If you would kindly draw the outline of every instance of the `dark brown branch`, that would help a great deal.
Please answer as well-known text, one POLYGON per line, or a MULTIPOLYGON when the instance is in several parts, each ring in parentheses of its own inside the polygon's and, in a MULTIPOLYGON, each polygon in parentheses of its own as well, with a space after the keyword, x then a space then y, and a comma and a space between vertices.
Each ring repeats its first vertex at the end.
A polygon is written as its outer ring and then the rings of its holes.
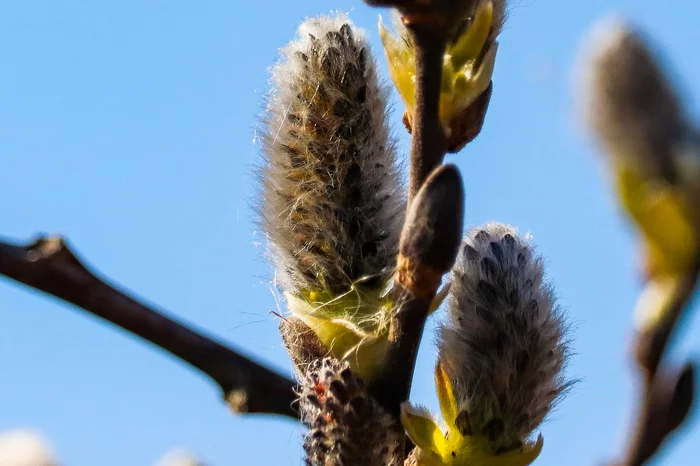
MULTIPOLYGON (((430 172, 437 166, 441 164, 446 152, 445 134, 439 118, 439 99, 443 60, 446 44, 445 33, 430 22, 406 24, 412 34, 416 53, 416 102, 412 136, 409 196, 409 210, 412 202, 430 172)), ((404 303, 392 319, 390 326, 390 344, 386 358, 385 370, 372 393, 388 411, 398 416, 401 402, 407 401, 410 391, 417 353, 430 306, 438 286, 421 295, 415 295, 406 284, 400 283, 400 276, 396 287, 396 293, 404 303)), ((404 231, 410 226, 406 224, 404 231)))
POLYGON ((430 307, 442 280, 442 276, 451 269, 455 262, 463 232, 463 202, 464 196, 461 177, 456 167, 448 163, 435 169, 425 182, 413 201, 406 218, 400 241, 399 256, 395 282, 396 301, 402 303, 396 316, 392 319, 385 367, 378 381, 372 388, 372 395, 389 411, 398 416, 401 403, 409 396, 416 358, 425 323, 430 307))
POLYGON ((274 372, 232 349, 139 302, 108 284, 87 268, 66 245, 60 237, 41 238, 26 247, 0 241, 0 274, 48 294, 57 297, 134 334, 173 354, 208 376, 220 386, 229 405, 236 412, 277 414, 297 419, 295 388, 295 383, 289 378, 274 372))
POLYGON ((443 59, 446 45, 446 38, 443 32, 430 23, 416 23, 408 25, 413 37, 416 53, 416 103, 413 127, 410 163, 409 206, 410 202, 421 187, 424 181, 433 169, 441 164, 447 150, 445 133, 439 117, 439 106, 443 59))
MULTIPOLYGON (((473 1, 435 0, 390 1, 368 0, 368 4, 378 6, 394 6, 398 8, 411 35, 415 53, 416 73, 415 90, 415 106, 412 123, 412 141, 410 159, 409 209, 402 239, 403 244, 412 228, 421 228, 421 221, 429 223, 430 219, 417 217, 411 221, 411 213, 418 195, 430 173, 442 164, 447 148, 446 134, 439 117, 439 109, 443 59, 448 39, 468 8, 473 6, 473 1)), ((416 357, 429 309, 443 275, 454 262, 454 256, 447 269, 429 267, 415 261, 406 263, 406 257, 402 253, 399 258, 398 269, 409 273, 398 273, 395 288, 396 295, 402 304, 391 321, 389 342, 384 371, 371 388, 373 396, 391 413, 398 415, 401 403, 407 400, 410 392, 416 357)), ((447 202, 447 206, 441 206, 428 199, 430 206, 427 210, 419 208, 424 215, 452 216, 449 223, 458 230, 457 238, 443 238, 440 246, 446 251, 454 249, 455 256, 461 239, 463 207, 461 180, 457 173, 458 187, 451 186, 449 190, 454 199, 459 198, 458 202, 447 202)), ((438 247, 438 238, 432 235, 423 246, 428 249, 438 247)))

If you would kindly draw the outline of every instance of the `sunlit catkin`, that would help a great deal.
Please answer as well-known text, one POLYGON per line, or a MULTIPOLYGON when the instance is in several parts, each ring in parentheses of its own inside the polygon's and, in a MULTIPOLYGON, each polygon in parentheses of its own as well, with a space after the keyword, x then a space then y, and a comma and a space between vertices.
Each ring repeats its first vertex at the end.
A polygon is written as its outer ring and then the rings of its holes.
POLYGON ((307 466, 401 466, 403 456, 403 430, 393 417, 387 414, 366 394, 363 381, 354 374, 347 363, 327 358, 313 362, 302 382, 302 390, 300 398, 300 413, 303 421, 310 429, 305 439, 304 448, 307 455, 306 462, 307 466))
POLYGON ((354 28, 346 15, 307 19, 299 28, 297 39, 282 49, 282 59, 272 70, 272 90, 267 107, 264 136, 265 161, 261 171, 263 189, 259 210, 270 247, 270 259, 276 270, 276 282, 286 295, 290 311, 304 322, 337 357, 352 359, 363 376, 368 376, 376 362, 381 360, 381 349, 373 348, 371 357, 365 358, 357 354, 360 342, 372 343, 383 329, 384 313, 390 306, 381 296, 393 272, 405 207, 392 138, 387 123, 386 89, 378 80, 375 62, 362 30, 354 28))
POLYGON ((542 422, 570 385, 563 373, 569 352, 564 317, 556 302, 552 289, 545 279, 542 259, 534 253, 528 238, 522 239, 512 227, 495 222, 471 231, 465 240, 454 270, 447 320, 439 329, 439 354, 438 371, 443 370, 454 396, 455 429, 463 435, 485 437, 495 452, 505 452, 521 447, 542 422))

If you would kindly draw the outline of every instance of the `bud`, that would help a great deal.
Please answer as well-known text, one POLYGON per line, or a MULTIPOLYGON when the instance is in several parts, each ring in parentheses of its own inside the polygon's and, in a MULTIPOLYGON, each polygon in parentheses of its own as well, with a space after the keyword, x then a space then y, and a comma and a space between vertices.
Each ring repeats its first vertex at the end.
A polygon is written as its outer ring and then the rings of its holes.
POLYGON ((382 359, 381 344, 374 345, 371 362, 357 356, 360 342, 373 346, 386 332, 387 313, 393 306, 384 292, 393 275, 405 205, 393 140, 387 122, 387 89, 379 85, 375 63, 362 30, 355 29, 345 15, 309 19, 299 27, 299 38, 282 50, 282 59, 272 71, 273 89, 268 103, 264 141, 265 163, 260 172, 263 190, 259 207, 261 222, 270 242, 270 259, 276 270, 276 281, 286 295, 290 311, 317 334, 322 343, 338 358, 350 358, 358 363, 353 367, 367 378, 382 359))
POLYGON ((589 40, 585 72, 585 108, 587 121, 613 163, 624 163, 635 167, 648 176, 655 176, 673 184, 679 175, 676 160, 689 133, 688 122, 681 107, 680 100, 657 58, 652 53, 643 36, 623 23, 610 19, 596 26, 589 40))
POLYGON ((439 458, 440 464, 528 465, 536 459, 544 443, 541 436, 535 442, 529 439, 572 384, 563 374, 569 353, 564 316, 555 301, 552 288, 544 279, 543 260, 534 253, 528 238, 522 239, 512 227, 495 222, 474 230, 467 236, 453 273, 447 320, 440 326, 436 385, 442 413, 448 432, 444 441, 435 442, 436 434, 420 435, 439 428, 427 415, 404 406, 403 419, 409 435, 420 449, 417 457, 439 458))
POLYGON ((463 230, 463 213, 464 195, 461 176, 455 165, 448 164, 437 167, 428 177, 412 201, 401 236, 397 275, 398 280, 416 296, 432 295, 438 288, 444 274, 450 270, 454 264, 463 230))
MULTIPOLYGON (((467 15, 454 36, 448 43, 443 63, 441 92, 439 114, 448 138, 448 151, 457 153, 480 132, 491 95, 491 82, 498 46, 497 37, 501 30, 505 20, 506 0, 483 1, 473 2, 473 6, 466 11, 467 15)), ((399 14, 393 13, 393 24, 398 35, 391 34, 385 27, 380 18, 379 31, 385 50, 391 76, 406 106, 404 122, 410 133, 415 106, 415 85, 416 67, 413 41, 399 14)))
POLYGON ((403 431, 390 415, 386 414, 365 391, 364 382, 352 372, 348 363, 327 358, 322 360, 317 360, 309 367, 301 389, 300 400, 300 409, 302 421, 309 426, 310 430, 305 439, 304 448, 307 455, 306 464, 312 466, 401 466, 403 457, 403 431))
POLYGON ((700 216, 695 207, 700 199, 700 146, 697 133, 688 118, 677 93, 659 61, 641 34, 624 23, 609 20, 599 24, 587 45, 585 65, 585 109, 589 125, 606 154, 622 205, 642 233, 645 256, 645 269, 649 282, 638 303, 636 312, 639 330, 654 328, 666 319, 686 276, 693 273, 699 259, 700 216))

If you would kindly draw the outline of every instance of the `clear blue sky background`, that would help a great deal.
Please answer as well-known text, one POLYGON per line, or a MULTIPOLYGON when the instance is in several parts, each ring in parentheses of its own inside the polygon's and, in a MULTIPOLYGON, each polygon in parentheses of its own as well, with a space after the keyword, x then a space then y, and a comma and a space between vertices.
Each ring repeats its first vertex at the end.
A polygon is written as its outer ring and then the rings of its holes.
MULTIPOLYGON (((90 264, 134 293, 215 334, 280 369, 291 370, 271 311, 278 311, 251 206, 255 191, 251 169, 260 156, 254 132, 268 86, 267 70, 304 17, 343 8, 358 25, 369 29, 377 52, 376 12, 358 1, 219 1, 81 2, 3 2, 0 15, 0 234, 23 242, 39 232, 63 233, 90 264)), ((634 236, 619 214, 599 157, 579 125, 572 75, 580 42, 594 20, 612 9, 627 12, 655 36, 688 84, 700 79, 697 20, 700 10, 692 0, 647 0, 564 2, 557 0, 517 0, 501 44, 495 76, 495 91, 484 130, 476 142, 451 160, 461 168, 466 186, 466 223, 471 227, 495 218, 533 233, 563 303, 577 324, 570 375, 584 378, 542 429, 546 444, 538 465, 596 465, 621 446, 632 411, 635 386, 627 355, 632 310, 639 288, 634 236)), ((37 428, 51 441, 64 463, 73 466, 149 465, 173 446, 187 447, 214 465, 300 465, 302 429, 285 419, 231 416, 211 383, 163 353, 68 306, 2 279, 0 283, 0 430, 22 426, 37 428)), ((434 359, 431 325, 427 331, 411 399, 435 408, 431 369, 434 359)), ((685 436, 661 462, 670 465, 696 464, 700 429, 685 436)), ((697 351, 700 331, 690 324, 676 355, 697 351)), ((408 140, 396 111, 393 116, 404 150, 408 140)))

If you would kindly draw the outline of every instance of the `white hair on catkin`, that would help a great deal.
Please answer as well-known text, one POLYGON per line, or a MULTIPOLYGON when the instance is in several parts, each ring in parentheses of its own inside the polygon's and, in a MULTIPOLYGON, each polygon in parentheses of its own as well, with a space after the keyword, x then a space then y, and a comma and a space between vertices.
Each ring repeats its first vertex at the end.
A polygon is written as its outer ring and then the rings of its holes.
POLYGON ((524 442, 542 422, 572 383, 563 375, 569 352, 564 315, 556 303, 552 288, 544 279, 543 259, 533 252, 529 237, 520 238, 514 228, 500 223, 490 223, 473 230, 466 237, 453 272, 447 321, 439 328, 439 362, 452 384, 460 413, 466 412, 473 433, 488 436, 494 448, 506 450, 524 442))
POLYGON ((403 464, 403 430, 393 417, 386 413, 366 392, 364 382, 352 372, 347 361, 343 362, 330 358, 316 359, 310 366, 301 384, 300 403, 301 420, 311 429, 305 437, 304 448, 307 455, 306 466, 399 466, 403 464))
POLYGON ((387 123, 387 88, 379 83, 375 62, 362 30, 355 28, 344 14, 307 19, 298 29, 299 38, 282 49, 282 59, 272 70, 272 91, 268 101, 264 135, 265 164, 261 167, 262 193, 258 208, 262 224, 270 243, 271 262, 277 270, 278 284, 284 291, 322 290, 337 294, 345 292, 357 281, 369 277, 383 281, 391 275, 397 252, 405 205, 395 153, 395 143, 387 123))

